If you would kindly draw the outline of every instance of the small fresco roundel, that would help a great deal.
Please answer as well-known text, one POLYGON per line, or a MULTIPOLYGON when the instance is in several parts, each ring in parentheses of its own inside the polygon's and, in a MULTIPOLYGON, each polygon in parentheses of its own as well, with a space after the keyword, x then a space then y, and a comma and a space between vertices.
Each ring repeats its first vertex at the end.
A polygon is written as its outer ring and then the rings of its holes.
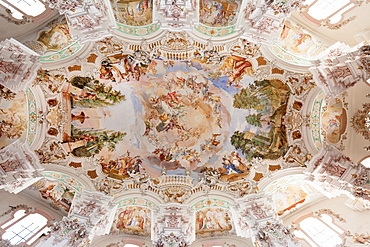
POLYGON ((328 102, 326 111, 323 113, 321 122, 321 126, 324 131, 325 131, 325 135, 328 142, 333 143, 338 143, 341 139, 342 134, 344 134, 346 129, 347 121, 347 115, 346 111, 343 107, 343 103, 340 99, 336 98, 335 98, 328 102))

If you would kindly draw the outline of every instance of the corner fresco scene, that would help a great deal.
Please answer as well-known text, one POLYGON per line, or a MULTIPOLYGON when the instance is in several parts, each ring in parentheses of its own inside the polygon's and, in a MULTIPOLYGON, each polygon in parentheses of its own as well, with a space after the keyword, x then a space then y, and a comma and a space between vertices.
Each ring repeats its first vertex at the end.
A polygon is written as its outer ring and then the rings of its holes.
POLYGON ((305 181, 305 176, 301 175, 291 175, 277 180, 273 182, 268 186, 264 189, 265 193, 272 196, 276 204, 277 214, 281 215, 305 202, 308 196, 316 191, 310 184, 305 181))
MULTIPOLYGON (((53 56, 57 53, 71 46, 76 41, 72 39, 72 36, 70 32, 70 28, 65 17, 59 17, 46 24, 43 28, 37 35, 37 37, 33 40, 26 41, 24 44, 36 52, 43 55, 43 57, 53 56)), ((73 50, 69 49, 69 53, 73 50)))
POLYGON ((120 23, 130 26, 144 26, 153 23, 153 0, 136 1, 121 0, 117 1, 110 1, 114 7, 116 20, 120 23))
POLYGON ((74 197, 76 191, 72 188, 68 186, 63 183, 51 181, 45 181, 45 183, 41 189, 39 189, 40 196, 44 199, 48 200, 55 208, 62 208, 64 211, 69 212, 72 204, 72 201, 74 197))
POLYGON ((127 206, 120 209, 117 214, 117 220, 115 220, 113 227, 113 232, 128 233, 128 234, 141 235, 145 236, 150 235, 151 229, 151 210, 147 208, 139 206, 127 206))
POLYGON ((28 114, 27 105, 27 99, 25 93, 13 94, 7 93, 8 90, 2 86, 2 98, 0 98, 1 107, 0 112, 0 148, 4 147, 16 140, 20 138, 24 140, 26 139, 27 129, 28 124, 27 123, 28 114))
POLYGON ((339 98, 335 98, 328 102, 326 106, 326 110, 324 112, 322 116, 322 126, 325 131, 324 134, 325 135, 327 140, 331 143, 337 143, 341 140, 341 136, 345 133, 347 122, 347 112, 343 105, 343 103, 339 98))
POLYGON ((237 16, 241 6, 242 0, 221 1, 201 0, 199 10, 200 22, 205 25, 212 27, 221 27, 230 26, 235 24, 237 20, 237 16))
POLYGON ((53 22, 49 23, 49 25, 50 29, 48 30, 42 31, 37 39, 37 42, 41 43, 45 48, 46 50, 50 50, 57 51, 65 47, 70 44, 72 37, 69 30, 69 27, 65 18, 60 22, 53 22))
POLYGON ((325 47, 320 46, 316 40, 309 34, 304 32, 301 27, 292 25, 288 20, 284 25, 281 32, 279 39, 279 44, 286 50, 291 53, 299 55, 305 57, 313 57, 318 54, 325 50, 325 47))
POLYGON ((231 218, 230 219, 231 214, 230 211, 226 210, 222 208, 205 208, 198 211, 197 210, 196 217, 196 234, 201 235, 207 234, 211 234, 213 232, 220 232, 229 231, 232 229, 231 218))

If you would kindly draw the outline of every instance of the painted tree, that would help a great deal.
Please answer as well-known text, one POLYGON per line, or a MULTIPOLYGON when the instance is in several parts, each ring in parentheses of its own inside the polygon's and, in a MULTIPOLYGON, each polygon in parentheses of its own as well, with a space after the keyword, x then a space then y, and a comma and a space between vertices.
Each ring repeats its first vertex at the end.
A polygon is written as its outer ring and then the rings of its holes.
POLYGON ((250 124, 261 128, 261 122, 267 122, 270 126, 268 133, 260 132, 258 134, 245 131, 235 131, 231 139, 231 143, 235 148, 243 153, 247 159, 258 157, 274 160, 284 155, 289 148, 286 136, 286 131, 282 119, 286 111, 286 104, 289 97, 290 91, 289 87, 283 82, 279 80, 265 80, 261 81, 256 81, 245 88, 241 89, 238 93, 234 95, 234 99, 233 106, 242 109, 253 109, 257 111, 257 114, 252 114, 245 117, 246 121, 250 124))
POLYGON ((261 113, 257 114, 253 114, 246 116, 246 120, 249 124, 259 127, 261 127, 261 123, 260 123, 262 115, 261 113))
POLYGON ((270 85, 270 81, 268 80, 263 80, 261 81, 254 81, 254 85, 257 87, 265 87, 269 85, 270 85))
POLYGON ((125 100, 125 95, 123 95, 120 91, 116 90, 113 90, 113 88, 111 85, 107 86, 106 87, 103 83, 99 83, 95 85, 94 91, 99 98, 104 99, 114 104, 122 101, 125 100))
POLYGON ((254 109, 260 112, 264 111, 268 109, 268 107, 272 107, 273 111, 277 109, 280 105, 285 103, 289 95, 289 88, 283 82, 276 80, 271 81, 267 80, 257 81, 251 84, 246 88, 241 89, 240 92, 236 93, 234 96, 233 106, 236 108, 245 109, 254 109))
POLYGON ((81 140, 85 142, 85 145, 73 149, 72 154, 78 157, 89 157, 99 153, 106 146, 110 152, 114 151, 118 142, 123 140, 123 138, 126 134, 119 131, 114 131, 116 132, 111 131, 101 130, 84 130, 72 128, 72 132, 71 141, 77 141, 81 140))
POLYGON ((244 133, 239 131, 235 131, 231 138, 231 143, 236 149, 241 150, 243 154, 245 154, 247 150, 245 148, 246 145, 248 141, 249 140, 244 138, 244 133))
POLYGON ((95 80, 91 77, 88 77, 76 76, 72 78, 69 81, 73 86, 81 89, 90 88, 94 88, 94 85, 99 83, 99 80, 95 80))
POLYGON ((243 109, 247 109, 256 108, 259 104, 260 99, 259 99, 257 95, 253 94, 249 88, 242 88, 239 92, 234 95, 233 107, 243 109))
POLYGON ((88 77, 84 77, 76 76, 69 81, 74 86, 85 90, 85 95, 76 96, 72 97, 72 105, 74 106, 95 108, 96 107, 102 107, 106 106, 113 105, 122 101, 125 100, 125 96, 121 92, 117 90, 113 90, 113 88, 111 85, 107 86, 97 80, 93 80, 92 78, 88 77))

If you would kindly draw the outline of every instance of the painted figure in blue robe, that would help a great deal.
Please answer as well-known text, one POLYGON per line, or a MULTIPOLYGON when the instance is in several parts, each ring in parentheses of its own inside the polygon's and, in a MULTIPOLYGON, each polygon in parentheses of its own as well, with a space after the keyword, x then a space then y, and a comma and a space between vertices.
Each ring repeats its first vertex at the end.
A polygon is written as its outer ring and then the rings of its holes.
POLYGON ((233 165, 227 157, 223 157, 222 160, 223 165, 226 170, 226 175, 232 174, 235 173, 239 173, 237 174, 243 173, 243 172, 236 168, 234 164, 233 165))

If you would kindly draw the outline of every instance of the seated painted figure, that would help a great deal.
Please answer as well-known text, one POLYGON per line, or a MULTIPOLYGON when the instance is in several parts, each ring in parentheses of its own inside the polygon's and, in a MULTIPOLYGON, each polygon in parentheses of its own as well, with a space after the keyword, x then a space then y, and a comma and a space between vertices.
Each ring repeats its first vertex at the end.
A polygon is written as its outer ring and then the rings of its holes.
POLYGON ((227 157, 223 157, 222 160, 223 165, 226 170, 226 175, 232 174, 235 173, 243 173, 242 171, 237 168, 236 167, 233 163, 231 163, 229 159, 227 157))

